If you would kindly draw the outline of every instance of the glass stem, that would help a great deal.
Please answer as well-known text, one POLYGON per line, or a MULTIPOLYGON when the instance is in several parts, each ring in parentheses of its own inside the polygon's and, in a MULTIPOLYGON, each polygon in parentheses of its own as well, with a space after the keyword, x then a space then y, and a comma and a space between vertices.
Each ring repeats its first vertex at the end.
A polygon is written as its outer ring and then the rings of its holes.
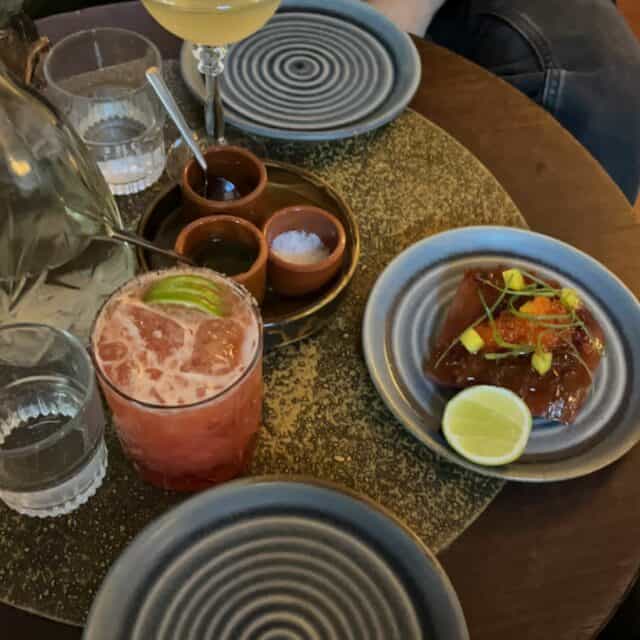
POLYGON ((216 119, 214 113, 214 104, 217 93, 214 81, 214 76, 209 75, 205 75, 205 86, 206 90, 205 105, 205 127, 207 135, 217 141, 216 130, 215 132, 216 119))
POLYGON ((217 144, 226 144, 224 134, 225 129, 224 122, 224 114, 220 86, 220 77, 224 69, 224 62, 227 52, 227 48, 223 46, 212 47, 206 46, 197 46, 194 52, 198 62, 198 70, 205 78, 206 95, 205 106, 205 123, 207 134, 213 138, 217 144))

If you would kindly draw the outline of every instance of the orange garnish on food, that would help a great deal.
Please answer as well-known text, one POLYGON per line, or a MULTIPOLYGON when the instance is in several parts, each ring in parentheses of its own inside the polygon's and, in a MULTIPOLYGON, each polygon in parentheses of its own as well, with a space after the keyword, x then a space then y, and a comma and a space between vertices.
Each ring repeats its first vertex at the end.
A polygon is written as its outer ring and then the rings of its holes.
MULTIPOLYGON (((495 327, 504 341, 511 343, 540 347, 546 351, 550 351, 557 347, 562 345, 570 334, 570 330, 558 330, 537 324, 534 320, 515 316, 507 310, 500 313, 495 319, 495 327)), ((519 308, 520 312, 536 316, 566 315, 566 308, 557 298, 553 298, 537 296, 528 301, 519 308)), ((494 332, 488 320, 474 328, 485 342, 484 351, 494 351, 500 348, 496 342, 494 332)), ((567 323, 567 319, 544 319, 545 324, 555 324, 562 325, 567 323)))

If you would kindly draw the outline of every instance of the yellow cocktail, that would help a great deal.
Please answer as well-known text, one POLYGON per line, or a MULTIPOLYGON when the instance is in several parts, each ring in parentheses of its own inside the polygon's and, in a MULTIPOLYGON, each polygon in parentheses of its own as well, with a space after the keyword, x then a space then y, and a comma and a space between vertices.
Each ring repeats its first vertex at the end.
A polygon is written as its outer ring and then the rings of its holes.
POLYGON ((143 0, 143 4, 156 21, 167 30, 179 37, 202 45, 215 46, 227 45, 238 41, 259 30, 274 13, 280 0, 143 0))
POLYGON ((250 35, 261 28, 275 12, 279 4, 279 0, 142 0, 144 6, 159 24, 172 33, 181 38, 195 43, 194 54, 198 61, 198 70, 205 78, 206 89, 205 120, 207 134, 215 144, 224 144, 224 116, 219 87, 219 77, 223 70, 226 53, 226 45, 234 43, 250 35))

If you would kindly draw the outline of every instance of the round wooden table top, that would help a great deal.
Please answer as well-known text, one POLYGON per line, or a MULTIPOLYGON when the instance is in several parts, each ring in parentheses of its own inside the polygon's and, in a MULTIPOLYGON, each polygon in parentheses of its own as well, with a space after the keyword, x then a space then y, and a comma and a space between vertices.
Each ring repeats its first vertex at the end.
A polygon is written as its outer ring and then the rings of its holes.
MULTIPOLYGON (((635 465, 640 465, 640 446, 617 463, 602 471, 580 480, 543 485, 509 483, 484 514, 439 557, 459 594, 473 640, 532 639, 576 640, 594 638, 622 601, 639 568, 640 511, 634 508, 640 492, 635 465)), ((416 39, 423 66, 423 78, 412 107, 444 128, 473 152, 493 173, 510 194, 532 228, 568 242, 597 258, 623 279, 636 295, 640 294, 640 233, 627 200, 594 159, 548 114, 504 82, 466 60, 431 43, 416 39)), ((139 3, 131 2, 47 19, 41 23, 41 32, 54 40, 77 29, 113 25, 143 32, 158 44, 166 57, 176 57, 179 43, 153 22, 139 3)), ((81 631, 0 604, 0 626, 8 637, 62 639, 79 639, 81 631)))

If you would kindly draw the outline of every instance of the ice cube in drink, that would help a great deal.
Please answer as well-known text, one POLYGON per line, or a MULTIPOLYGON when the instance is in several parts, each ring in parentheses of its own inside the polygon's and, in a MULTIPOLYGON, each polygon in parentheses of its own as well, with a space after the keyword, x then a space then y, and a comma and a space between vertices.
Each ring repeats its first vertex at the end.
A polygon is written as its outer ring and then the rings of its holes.
POLYGON ((250 295, 236 283, 208 269, 173 269, 147 274, 131 281, 114 293, 104 306, 95 322, 92 338, 92 348, 100 383, 112 412, 118 435, 124 449, 143 478, 159 487, 188 491, 199 490, 230 479, 243 472, 250 462, 262 416, 262 325, 258 309, 250 295), (219 315, 185 305, 179 298, 150 302, 144 300, 150 288, 164 279, 177 276, 203 277, 215 286, 219 315))

